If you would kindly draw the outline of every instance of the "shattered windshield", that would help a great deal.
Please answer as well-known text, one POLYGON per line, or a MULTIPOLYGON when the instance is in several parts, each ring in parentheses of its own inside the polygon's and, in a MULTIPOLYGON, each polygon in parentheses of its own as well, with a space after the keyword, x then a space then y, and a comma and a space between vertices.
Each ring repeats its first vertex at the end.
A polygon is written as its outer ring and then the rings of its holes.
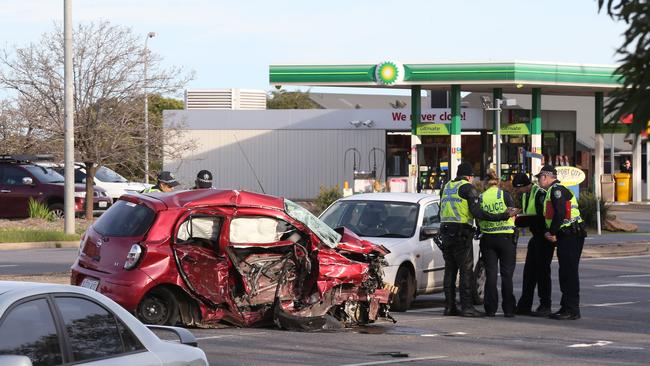
POLYGON ((303 207, 289 200, 285 200, 285 210, 289 216, 305 225, 315 233, 323 243, 332 248, 336 248, 342 236, 339 234, 303 207))

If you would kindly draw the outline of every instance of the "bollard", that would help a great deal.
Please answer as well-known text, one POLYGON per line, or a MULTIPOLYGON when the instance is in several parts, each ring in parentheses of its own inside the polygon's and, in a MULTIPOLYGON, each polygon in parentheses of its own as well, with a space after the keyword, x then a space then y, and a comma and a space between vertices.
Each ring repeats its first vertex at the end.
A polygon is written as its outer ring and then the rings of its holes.
POLYGON ((597 235, 601 236, 601 223, 600 204, 600 198, 597 198, 596 217, 597 215, 597 235))

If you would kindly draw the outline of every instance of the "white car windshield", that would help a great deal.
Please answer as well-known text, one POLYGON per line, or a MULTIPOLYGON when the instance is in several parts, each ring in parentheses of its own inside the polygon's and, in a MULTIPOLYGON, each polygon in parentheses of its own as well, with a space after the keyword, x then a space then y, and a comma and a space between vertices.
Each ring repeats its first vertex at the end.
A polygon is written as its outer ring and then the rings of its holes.
POLYGON ((97 179, 103 182, 120 183, 124 183, 128 180, 122 176, 118 173, 106 167, 102 166, 97 169, 95 176, 97 179))
POLYGON ((340 241, 341 235, 339 234, 317 217, 301 206, 291 201, 285 199, 285 209, 288 215, 294 219, 302 223, 315 233, 318 238, 326 245, 332 248, 336 247, 340 241))
POLYGON ((362 237, 381 237, 408 238, 413 236, 416 228, 419 205, 414 203, 375 201, 358 201, 350 200, 348 201, 338 201, 323 213, 320 217, 327 225, 333 228, 340 227, 345 227, 362 237))

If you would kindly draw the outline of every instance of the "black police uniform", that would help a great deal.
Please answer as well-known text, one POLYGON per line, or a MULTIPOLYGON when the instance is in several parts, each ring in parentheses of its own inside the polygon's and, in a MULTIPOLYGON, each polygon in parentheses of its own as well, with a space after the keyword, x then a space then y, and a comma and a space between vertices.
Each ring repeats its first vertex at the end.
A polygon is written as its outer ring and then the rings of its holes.
MULTIPOLYGON (((536 215, 530 223, 529 229, 532 235, 528 243, 526 256, 523 273, 522 286, 522 292, 516 307, 516 313, 522 315, 549 316, 551 309, 551 295, 552 291, 551 272, 550 267, 555 249, 555 244, 547 240, 544 236, 546 230, 543 212, 544 202, 546 194, 546 190, 540 189, 536 193, 534 200, 536 215), (531 312, 536 285, 539 299, 539 305, 535 312, 531 312)), ((528 200, 522 203, 522 211, 526 212, 528 200)))
MULTIPOLYGON (((449 223, 441 223, 441 230, 443 246, 443 257, 445 261, 444 284, 445 302, 446 300, 445 315, 481 316, 484 314, 477 311, 473 305, 473 293, 476 286, 473 273, 473 241, 475 230, 471 224, 449 223), (456 277, 460 271, 460 298, 461 310, 457 309, 455 304, 456 292, 456 277)), ((498 214, 493 214, 483 211, 479 202, 479 193, 472 184, 463 184, 458 191, 458 195, 468 203, 468 208, 474 219, 493 221, 501 221, 509 218, 508 213, 498 214)), ((456 182, 464 178, 457 178, 452 181, 456 182)))
MULTIPOLYGON (((516 300, 513 293, 513 276, 516 264, 516 247, 515 234, 511 233, 483 233, 481 237, 480 248, 485 263, 486 273, 486 278, 484 298, 484 308, 487 316, 494 316, 498 306, 497 277, 498 272, 501 277, 502 308, 506 317, 512 317, 515 310, 515 304, 516 300)), ((502 191, 504 203, 508 207, 514 207, 514 201, 511 195, 506 191, 502 191)))
POLYGON ((580 319, 579 296, 579 263, 586 235, 583 224, 576 222, 572 226, 561 228, 566 217, 567 203, 571 201, 573 193, 565 187, 561 185, 555 185, 556 181, 551 189, 550 196, 553 213, 550 229, 546 230, 557 237, 557 254, 559 266, 559 271, 558 271, 560 287, 562 293, 560 310, 550 316, 553 318, 560 319, 580 319))

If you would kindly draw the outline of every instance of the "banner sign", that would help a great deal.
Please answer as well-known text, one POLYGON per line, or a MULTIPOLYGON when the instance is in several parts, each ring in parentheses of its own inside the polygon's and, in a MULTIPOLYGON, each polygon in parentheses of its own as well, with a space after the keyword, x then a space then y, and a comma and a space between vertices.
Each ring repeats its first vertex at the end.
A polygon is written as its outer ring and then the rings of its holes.
POLYGON ((513 123, 515 124, 502 125, 500 131, 501 135, 530 135, 530 128, 528 123, 513 123))
POLYGON ((584 172, 580 169, 575 167, 567 166, 555 166, 558 174, 557 178, 563 185, 567 186, 571 186, 578 185, 584 181, 586 177, 584 172))
POLYGON ((418 123, 416 129, 416 135, 450 135, 450 127, 449 129, 450 124, 444 123, 418 123))

